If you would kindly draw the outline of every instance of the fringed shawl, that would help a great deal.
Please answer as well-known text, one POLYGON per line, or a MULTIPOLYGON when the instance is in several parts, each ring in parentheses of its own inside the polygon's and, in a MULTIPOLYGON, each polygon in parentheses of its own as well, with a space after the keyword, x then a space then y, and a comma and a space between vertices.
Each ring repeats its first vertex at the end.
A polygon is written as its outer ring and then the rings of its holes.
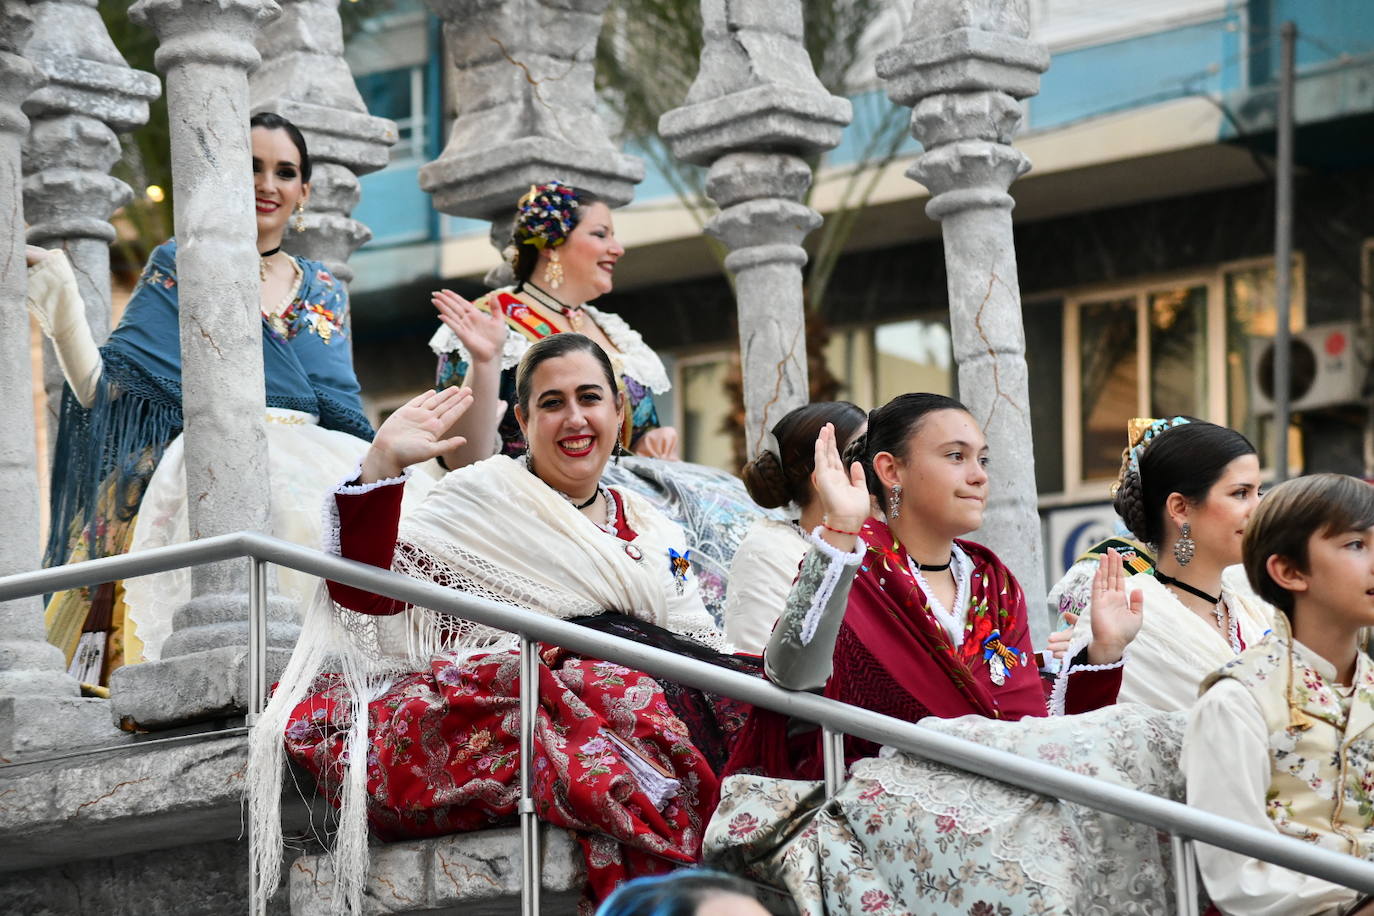
MULTIPOLYGON (((616 488, 635 538, 628 543, 600 530, 561 496, 511 458, 495 456, 448 474, 400 525, 392 569, 520 609, 565 619, 616 610, 719 647, 720 640, 702 603, 694 574, 685 575, 679 591, 668 551, 686 552, 682 530, 635 493, 616 488)), ((351 694, 354 710, 334 853, 335 909, 359 913, 367 873, 366 766, 351 764, 367 760, 367 704, 381 695, 399 672, 425 670, 436 653, 493 651, 515 646, 514 636, 413 606, 392 617, 367 616, 331 604, 322 585, 307 612, 298 643, 270 703, 252 734, 249 779, 253 829, 259 840, 260 895, 270 895, 279 880, 281 769, 284 761, 283 732, 292 709, 303 700, 322 671, 340 671, 351 694)), ((333 494, 326 499, 325 548, 337 548, 337 510, 333 494)))
MULTIPOLYGON (((87 530, 92 558, 104 555, 95 521, 100 483, 116 473, 116 504, 123 511, 136 514, 141 485, 167 445, 183 428, 176 241, 171 239, 153 251, 120 324, 101 349, 102 369, 92 407, 82 407, 68 387, 64 391, 54 465, 58 469, 51 496, 51 529, 44 562, 50 567, 67 561, 74 531, 87 530)), ((347 293, 319 262, 296 258, 303 275, 301 285, 282 319, 285 336, 263 323, 263 357, 267 406, 297 410, 317 415, 322 426, 370 440, 374 432, 363 412, 346 333, 347 293)))

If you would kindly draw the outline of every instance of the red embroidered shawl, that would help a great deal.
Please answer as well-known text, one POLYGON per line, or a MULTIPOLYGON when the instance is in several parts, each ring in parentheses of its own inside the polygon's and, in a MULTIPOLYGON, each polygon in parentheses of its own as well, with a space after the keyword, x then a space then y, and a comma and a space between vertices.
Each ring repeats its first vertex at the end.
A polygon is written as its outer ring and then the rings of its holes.
MULTIPOLYGON (((869 548, 853 583, 835 649, 833 673, 824 690, 825 696, 909 721, 929 715, 946 718, 972 714, 1013 720, 1047 714, 1045 693, 1032 653, 1024 593, 1012 574, 989 549, 972 542, 957 542, 974 563, 963 644, 958 650, 928 607, 927 599, 909 570, 907 552, 884 523, 870 518, 861 534, 869 548), (1002 643, 1018 657, 1001 686, 993 685, 984 644, 995 630, 1000 632, 1002 643)), ((816 734, 794 735, 789 747, 789 721, 780 715, 756 709, 727 771, 748 770, 786 778, 819 778, 820 764, 816 734)), ((875 745, 850 738, 848 759, 875 754, 875 745)))

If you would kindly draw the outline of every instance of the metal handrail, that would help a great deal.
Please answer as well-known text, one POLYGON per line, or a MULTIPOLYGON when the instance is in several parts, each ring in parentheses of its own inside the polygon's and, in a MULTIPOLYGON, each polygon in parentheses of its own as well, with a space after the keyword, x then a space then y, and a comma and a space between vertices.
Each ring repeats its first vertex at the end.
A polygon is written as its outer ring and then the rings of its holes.
MULTIPOLYGON (((240 532, 118 557, 110 557, 0 578, 0 601, 211 562, 247 557, 257 564, 273 563, 369 592, 521 635, 522 645, 535 640, 558 645, 583 655, 609 661, 818 724, 836 735, 849 734, 1047 796, 1081 804, 1168 832, 1175 838, 1175 853, 1185 864, 1192 859, 1191 842, 1197 841, 1327 880, 1366 893, 1374 893, 1374 863, 1321 848, 1140 791, 1124 788, 907 722, 808 693, 787 691, 762 679, 536 613, 515 609, 431 583, 252 532, 240 532)), ((263 577, 259 569, 249 595, 256 639, 261 639, 263 577)), ((1195 907, 1196 885, 1191 874, 1181 874, 1178 883, 1180 893, 1193 893, 1192 904, 1180 899, 1180 911, 1189 912, 1195 907)), ((521 676, 521 689, 534 688, 533 677, 521 676)), ((526 841, 525 871, 529 873, 531 844, 526 841)), ((259 642, 250 641, 250 656, 261 652, 259 642)), ((831 753, 839 742, 826 741, 831 753)))

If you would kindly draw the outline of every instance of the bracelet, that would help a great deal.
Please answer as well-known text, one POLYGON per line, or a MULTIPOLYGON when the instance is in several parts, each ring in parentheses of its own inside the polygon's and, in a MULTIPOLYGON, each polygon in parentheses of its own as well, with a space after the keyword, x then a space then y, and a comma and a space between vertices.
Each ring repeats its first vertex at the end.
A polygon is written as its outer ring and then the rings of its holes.
POLYGON ((859 535, 861 531, 849 531, 833 527, 826 523, 822 523, 821 527, 830 532, 842 535, 855 536, 859 535))

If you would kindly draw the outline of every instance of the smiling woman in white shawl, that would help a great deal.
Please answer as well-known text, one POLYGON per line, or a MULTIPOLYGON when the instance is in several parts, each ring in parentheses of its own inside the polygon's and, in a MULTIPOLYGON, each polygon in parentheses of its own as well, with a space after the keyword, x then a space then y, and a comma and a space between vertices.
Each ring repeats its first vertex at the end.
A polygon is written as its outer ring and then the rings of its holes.
MULTIPOLYGON (((343 556, 457 588, 506 605, 578 622, 747 671, 752 663, 716 653, 719 639, 701 601, 682 531, 638 496, 600 483, 625 409, 605 352, 582 334, 563 333, 538 342, 527 351, 517 374, 517 414, 530 449, 521 459, 497 455, 447 475, 419 508, 400 521, 400 495, 407 468, 457 445, 443 436, 472 401, 467 388, 420 395, 385 421, 357 474, 327 500, 326 547, 343 556)), ((297 649, 254 738, 252 783, 255 825, 275 838, 283 751, 314 775, 322 793, 341 809, 336 849, 339 905, 357 910, 366 873, 366 821, 383 840, 434 836, 512 821, 519 795, 518 655, 514 636, 329 582, 328 593, 311 611, 297 649)), ((600 899, 625 878, 696 860, 703 828, 717 802, 719 769, 745 713, 734 704, 609 663, 541 645, 534 795, 540 818, 575 831, 586 855, 590 897, 600 899)), ((263 843, 264 893, 276 884, 276 846, 263 843)))

